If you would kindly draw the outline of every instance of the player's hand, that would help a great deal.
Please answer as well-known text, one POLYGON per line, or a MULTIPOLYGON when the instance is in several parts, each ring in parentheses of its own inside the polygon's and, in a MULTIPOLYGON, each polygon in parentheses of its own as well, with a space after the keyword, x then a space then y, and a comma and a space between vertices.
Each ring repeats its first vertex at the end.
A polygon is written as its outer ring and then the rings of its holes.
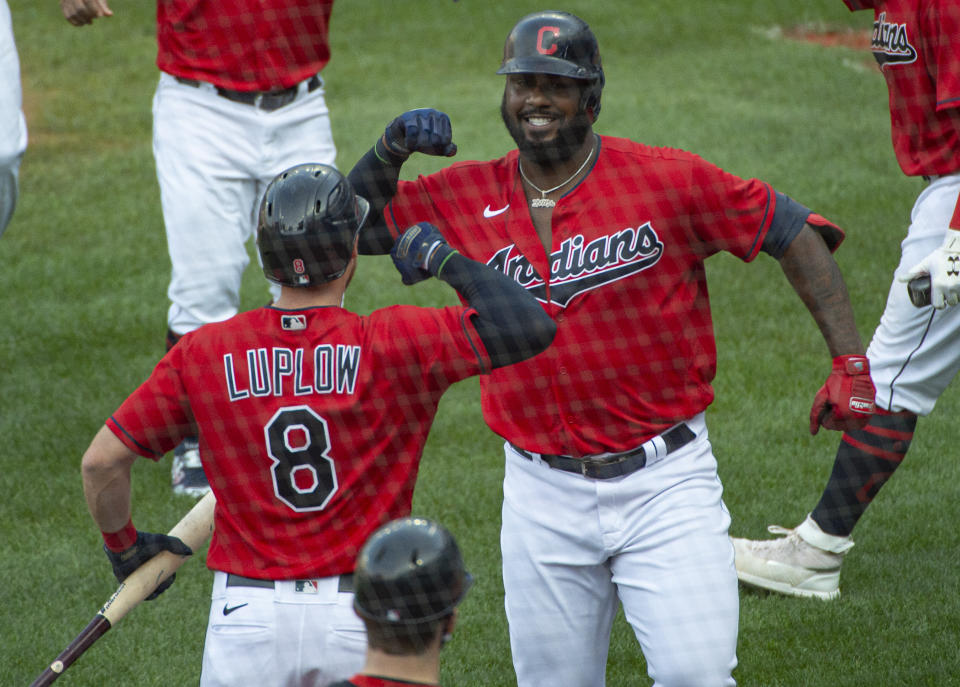
POLYGON ((391 257, 405 285, 415 284, 439 273, 444 260, 456 251, 450 248, 446 240, 435 226, 425 221, 409 227, 397 240, 391 250, 391 257))
MULTIPOLYGON (((168 551, 177 555, 184 556, 192 555, 193 550, 178 538, 163 534, 137 531, 137 539, 131 547, 119 552, 113 552, 104 545, 104 550, 113 568, 114 574, 118 582, 122 582, 136 569, 162 551, 168 551)), ((153 600, 174 583, 175 573, 161 583, 157 588, 146 600, 153 600)))
POLYGON ((91 24, 94 19, 101 17, 108 17, 113 15, 105 0, 60 0, 61 9, 64 16, 71 25, 80 26, 91 24))
POLYGON ((450 157, 456 154, 457 146, 452 141, 452 127, 448 115, 438 110, 430 108, 423 108, 406 112, 397 117, 386 127, 383 139, 384 146, 392 153, 405 159, 415 152, 420 152, 429 155, 450 157))
POLYGON ((910 269, 908 273, 898 279, 903 282, 908 282, 914 278, 925 274, 929 274, 931 283, 930 294, 931 305, 936 309, 940 309, 960 303, 960 231, 948 229, 943 244, 910 269))
POLYGON ((834 358, 831 374, 816 395, 810 416, 810 433, 816 435, 821 425, 827 429, 846 431, 863 428, 867 423, 875 410, 875 388, 869 374, 869 361, 864 355, 844 355, 834 358))

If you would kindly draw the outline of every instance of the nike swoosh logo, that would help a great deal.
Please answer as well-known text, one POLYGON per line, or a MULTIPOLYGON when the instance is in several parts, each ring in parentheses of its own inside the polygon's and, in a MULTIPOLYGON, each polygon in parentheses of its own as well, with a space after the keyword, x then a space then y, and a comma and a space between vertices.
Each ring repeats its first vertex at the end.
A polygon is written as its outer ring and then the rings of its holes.
POLYGON ((483 211, 484 218, 491 218, 503 213, 509 208, 509 203, 502 208, 496 210, 492 210, 488 204, 483 211))
POLYGON ((239 609, 249 604, 243 603, 232 607, 228 607, 226 603, 222 611, 224 616, 226 616, 239 609))

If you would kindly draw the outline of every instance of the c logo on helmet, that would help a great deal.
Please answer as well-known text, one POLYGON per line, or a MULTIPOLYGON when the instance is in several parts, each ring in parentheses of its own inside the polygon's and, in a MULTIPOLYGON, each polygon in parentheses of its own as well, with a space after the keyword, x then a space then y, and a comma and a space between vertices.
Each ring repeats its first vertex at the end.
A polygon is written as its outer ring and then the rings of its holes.
POLYGON ((293 261, 293 267, 294 271, 298 274, 303 274, 305 271, 305 266, 303 260, 298 258, 293 261))
POLYGON ((536 48, 539 53, 545 55, 550 55, 555 53, 558 49, 556 39, 559 35, 559 27, 551 26, 542 26, 538 31, 536 48), (545 39, 545 34, 551 34, 551 39, 545 39), (549 40, 549 46, 546 45, 547 40, 549 40))

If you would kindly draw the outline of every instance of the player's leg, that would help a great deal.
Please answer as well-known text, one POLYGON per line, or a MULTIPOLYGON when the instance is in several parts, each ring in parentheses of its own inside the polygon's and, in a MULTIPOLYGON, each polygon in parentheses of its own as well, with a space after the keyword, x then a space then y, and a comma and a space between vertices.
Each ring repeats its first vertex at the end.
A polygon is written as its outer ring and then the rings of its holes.
POLYGON ((766 541, 735 539, 738 575, 744 582, 790 595, 831 599, 839 596, 840 569, 844 555, 853 545, 851 534, 859 519, 904 459, 913 437, 918 416, 930 414, 939 396, 960 369, 960 353, 955 344, 960 332, 960 308, 914 308, 899 277, 941 244, 960 191, 960 177, 948 177, 932 183, 917 199, 907 237, 902 242, 900 263, 894 275, 884 312, 867 351, 879 411, 863 429, 843 434, 829 479, 817 506, 800 526, 791 530, 771 525, 773 533, 787 535, 782 539, 766 541))
MULTIPOLYGON (((333 137, 330 114, 325 101, 325 93, 322 85, 309 92, 301 85, 302 94, 292 103, 275 111, 263 115, 261 122, 263 129, 259 139, 262 143, 261 162, 258 172, 257 203, 271 180, 278 174, 291 166, 307 162, 334 165, 337 153, 333 137)), ((279 285, 268 284, 273 299, 279 297, 279 285)))
POLYGON ((603 537, 597 526, 595 483, 580 476, 558 471, 518 456, 507 444, 501 540, 506 613, 508 619, 513 660, 519 687, 540 687, 544 685, 563 685, 567 687, 603 687, 610 632, 616 608, 616 600, 603 546, 603 537))
POLYGON ((322 685, 351 676, 362 668, 366 651, 366 634, 362 623, 353 610, 353 591, 342 588, 337 577, 311 581, 280 581, 273 589, 252 587, 244 583, 228 586, 226 573, 215 572, 210 615, 204 649, 200 687, 217 687, 231 685, 322 685))
POLYGON ((21 159, 27 144, 27 132, 25 119, 21 108, 22 100, 19 61, 15 45, 10 11, 6 0, 0 0, 0 235, 2 235, 13 214, 18 197, 18 174, 21 159))
MULTIPOLYGON (((205 323, 227 319, 237 312, 242 273, 250 260, 245 246, 252 233, 252 208, 256 200, 257 184, 249 169, 259 151, 254 144, 256 131, 256 109, 220 98, 211 88, 199 88, 178 83, 171 77, 162 73, 153 104, 154 128, 153 146, 172 271, 168 294, 171 304, 168 313, 168 344, 205 323)), ((202 468, 195 438, 178 445, 172 460, 173 491, 198 497, 209 489, 202 468)))
POLYGON ((602 501, 618 504, 624 522, 621 535, 620 552, 611 559, 611 568, 626 619, 633 628, 647 661, 648 672, 656 687, 718 687, 735 685, 731 674, 737 663, 736 652, 738 628, 739 602, 732 547, 728 535, 730 516, 722 501, 722 487, 717 474, 717 466, 702 418, 688 423, 697 433, 696 440, 668 455, 666 459, 625 478, 600 485, 602 501))

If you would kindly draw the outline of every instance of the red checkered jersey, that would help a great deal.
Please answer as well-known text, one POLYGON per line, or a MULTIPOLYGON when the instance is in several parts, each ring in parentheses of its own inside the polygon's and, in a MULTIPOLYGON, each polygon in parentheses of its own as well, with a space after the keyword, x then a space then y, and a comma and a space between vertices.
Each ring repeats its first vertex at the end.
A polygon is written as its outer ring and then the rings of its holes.
POLYGON ((205 473, 218 501, 207 565, 213 569, 263 579, 323 577, 352 571, 360 547, 379 525, 410 513, 412 492, 422 450, 441 395, 452 383, 489 369, 489 359, 471 322, 472 309, 460 307, 433 309, 393 306, 364 317, 334 306, 291 311, 265 308, 241 314, 225 322, 209 324, 184 336, 106 424, 134 453, 157 460, 187 436, 198 435, 205 473))
POLYGON ((704 410, 712 400, 716 354, 703 260, 719 251, 727 251, 749 262, 757 255, 776 208, 774 190, 763 182, 738 178, 692 154, 603 136, 595 164, 587 177, 560 199, 553 211, 553 242, 548 255, 533 226, 518 171, 517 150, 490 162, 461 162, 434 174, 403 182, 384 213, 394 234, 421 219, 437 224, 449 242, 470 257, 498 268, 531 291, 555 319, 559 329, 552 345, 535 358, 496 370, 481 382, 483 411, 490 428, 511 442, 530 451, 578 456, 631 449, 672 425, 704 410))
POLYGON ((872 8, 875 13, 872 37, 872 51, 881 67, 888 86, 893 146, 901 168, 906 175, 943 175, 960 171, 960 2, 952 0, 843 0, 851 10, 872 8))
POLYGON ((333 0, 157 0, 158 65, 161 70, 177 76, 205 81, 224 88, 249 91, 266 91, 287 88, 321 71, 330 59, 328 35, 333 0))

